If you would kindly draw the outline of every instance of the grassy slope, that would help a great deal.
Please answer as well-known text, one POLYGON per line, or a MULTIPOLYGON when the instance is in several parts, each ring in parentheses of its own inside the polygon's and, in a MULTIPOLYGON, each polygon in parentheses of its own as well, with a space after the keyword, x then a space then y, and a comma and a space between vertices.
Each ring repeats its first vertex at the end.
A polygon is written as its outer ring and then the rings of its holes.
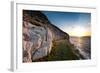
POLYGON ((70 44, 65 40, 59 40, 61 41, 54 42, 54 45, 50 54, 48 55, 47 60, 52 61, 66 60, 78 60, 79 58, 74 54, 72 48, 73 50, 74 46, 70 44))

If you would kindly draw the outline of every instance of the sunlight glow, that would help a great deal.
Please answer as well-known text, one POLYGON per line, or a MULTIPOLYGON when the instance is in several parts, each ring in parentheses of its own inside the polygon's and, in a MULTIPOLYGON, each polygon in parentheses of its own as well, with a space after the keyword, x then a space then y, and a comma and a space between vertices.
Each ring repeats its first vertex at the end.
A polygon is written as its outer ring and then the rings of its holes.
POLYGON ((79 37, 86 36, 90 36, 91 33, 84 28, 79 26, 78 26, 74 28, 68 33, 72 36, 76 36, 79 37))

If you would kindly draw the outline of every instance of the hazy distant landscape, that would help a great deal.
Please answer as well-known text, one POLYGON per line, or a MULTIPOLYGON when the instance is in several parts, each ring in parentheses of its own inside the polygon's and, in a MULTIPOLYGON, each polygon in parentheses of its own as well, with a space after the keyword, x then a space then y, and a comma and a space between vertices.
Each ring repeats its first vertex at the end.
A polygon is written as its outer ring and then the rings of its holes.
POLYGON ((83 37, 70 37, 70 39, 71 43, 75 45, 75 49, 79 50, 80 54, 82 55, 84 59, 90 59, 91 57, 91 37, 90 36, 87 36, 83 37))

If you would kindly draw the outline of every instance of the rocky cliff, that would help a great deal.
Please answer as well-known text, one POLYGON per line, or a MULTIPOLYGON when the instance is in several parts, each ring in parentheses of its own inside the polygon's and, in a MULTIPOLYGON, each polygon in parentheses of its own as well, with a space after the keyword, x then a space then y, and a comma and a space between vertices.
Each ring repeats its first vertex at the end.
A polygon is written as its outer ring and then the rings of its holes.
POLYGON ((24 10, 23 13, 24 17, 23 18, 24 21, 27 21, 35 25, 40 26, 47 28, 48 28, 52 31, 53 37, 54 40, 65 39, 69 40, 69 35, 60 29, 49 21, 48 19, 42 12, 38 11, 34 11, 24 10))
POLYGON ((60 29, 56 26, 52 24, 44 14, 40 11, 39 11, 23 10, 23 62, 31 62, 39 59, 42 58, 51 54, 52 48, 54 46, 55 42, 62 40, 64 40, 68 43, 65 44, 68 45, 70 44, 71 46, 69 39, 69 35, 60 29))

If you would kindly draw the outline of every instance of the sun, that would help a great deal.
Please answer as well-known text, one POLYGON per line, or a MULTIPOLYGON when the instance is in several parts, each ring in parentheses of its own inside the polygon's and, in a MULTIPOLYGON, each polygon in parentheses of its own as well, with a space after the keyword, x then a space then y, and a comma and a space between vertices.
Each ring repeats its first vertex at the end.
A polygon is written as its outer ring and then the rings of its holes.
POLYGON ((80 37, 88 35, 88 33, 85 28, 78 26, 74 28, 73 28, 70 33, 71 36, 75 36, 80 37))

